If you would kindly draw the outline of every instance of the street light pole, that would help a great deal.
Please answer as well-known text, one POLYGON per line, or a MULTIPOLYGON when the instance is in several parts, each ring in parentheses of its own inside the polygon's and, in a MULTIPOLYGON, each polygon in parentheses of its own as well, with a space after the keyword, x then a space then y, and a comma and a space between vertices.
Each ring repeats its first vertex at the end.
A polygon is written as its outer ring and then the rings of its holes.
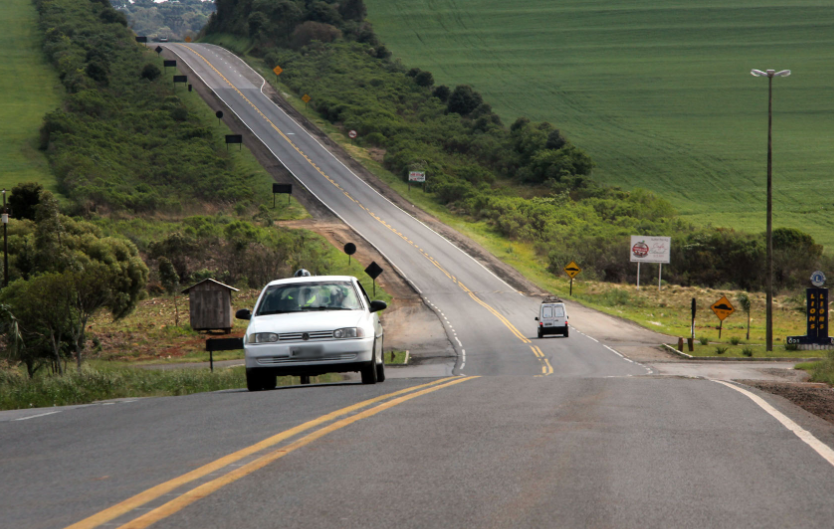
POLYGON ((767 196, 766 207, 767 211, 766 226, 766 351, 771 352, 773 348, 773 327, 772 312, 773 290, 772 231, 772 81, 774 77, 786 77, 791 74, 790 70, 784 70, 777 72, 771 68, 765 71, 754 69, 750 72, 755 77, 768 77, 768 137, 767 160, 767 196))

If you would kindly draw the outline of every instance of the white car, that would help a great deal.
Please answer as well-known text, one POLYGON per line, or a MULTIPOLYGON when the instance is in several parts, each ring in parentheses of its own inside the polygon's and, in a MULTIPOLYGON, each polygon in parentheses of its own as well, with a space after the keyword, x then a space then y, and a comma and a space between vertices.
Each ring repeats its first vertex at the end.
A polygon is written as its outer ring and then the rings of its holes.
POLYGON ((349 276, 308 276, 277 280, 269 283, 260 294, 254 312, 244 309, 237 311, 236 318, 250 320, 244 341, 247 388, 252 391, 274 388, 277 376, 288 375, 300 376, 302 383, 309 383, 309 377, 331 372, 360 371, 363 384, 372 384, 385 380, 383 357, 383 331, 377 312, 388 307, 384 301, 371 301, 356 278, 349 276))

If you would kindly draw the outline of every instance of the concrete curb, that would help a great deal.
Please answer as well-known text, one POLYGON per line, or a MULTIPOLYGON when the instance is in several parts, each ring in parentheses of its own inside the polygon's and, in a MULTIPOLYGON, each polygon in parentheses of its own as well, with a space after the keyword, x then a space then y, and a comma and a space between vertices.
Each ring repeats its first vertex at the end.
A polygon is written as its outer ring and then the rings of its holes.
POLYGON ((712 356, 700 357, 687 354, 679 351, 675 348, 667 344, 660 344, 674 354, 690 360, 707 361, 734 361, 747 362, 751 361, 762 362, 793 362, 797 363, 823 360, 823 357, 803 358, 795 358, 773 357, 769 358, 757 357, 744 357, 740 358, 732 357, 724 357, 712 356))

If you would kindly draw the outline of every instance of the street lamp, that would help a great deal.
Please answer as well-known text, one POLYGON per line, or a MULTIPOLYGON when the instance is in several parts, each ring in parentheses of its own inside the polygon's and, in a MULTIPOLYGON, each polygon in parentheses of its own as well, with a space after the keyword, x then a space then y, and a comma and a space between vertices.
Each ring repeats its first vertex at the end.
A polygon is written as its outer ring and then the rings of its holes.
POLYGON ((767 77, 769 85, 768 98, 768 141, 767 164, 767 209, 766 232, 766 351, 773 351, 772 299, 773 295, 772 280, 773 275, 772 252, 772 81, 774 77, 788 77, 791 73, 790 69, 777 72, 771 68, 765 71, 754 69, 750 73, 757 77, 767 77))

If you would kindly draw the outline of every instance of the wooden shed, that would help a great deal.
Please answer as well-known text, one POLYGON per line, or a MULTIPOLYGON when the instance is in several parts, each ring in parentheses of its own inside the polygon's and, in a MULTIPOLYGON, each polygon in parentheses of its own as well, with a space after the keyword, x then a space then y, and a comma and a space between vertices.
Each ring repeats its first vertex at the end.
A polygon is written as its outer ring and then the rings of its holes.
POLYGON ((186 289, 181 293, 189 295, 190 309, 190 322, 192 329, 199 331, 222 330, 228 333, 232 330, 233 316, 231 297, 232 291, 236 292, 240 290, 209 278, 202 281, 186 289))

